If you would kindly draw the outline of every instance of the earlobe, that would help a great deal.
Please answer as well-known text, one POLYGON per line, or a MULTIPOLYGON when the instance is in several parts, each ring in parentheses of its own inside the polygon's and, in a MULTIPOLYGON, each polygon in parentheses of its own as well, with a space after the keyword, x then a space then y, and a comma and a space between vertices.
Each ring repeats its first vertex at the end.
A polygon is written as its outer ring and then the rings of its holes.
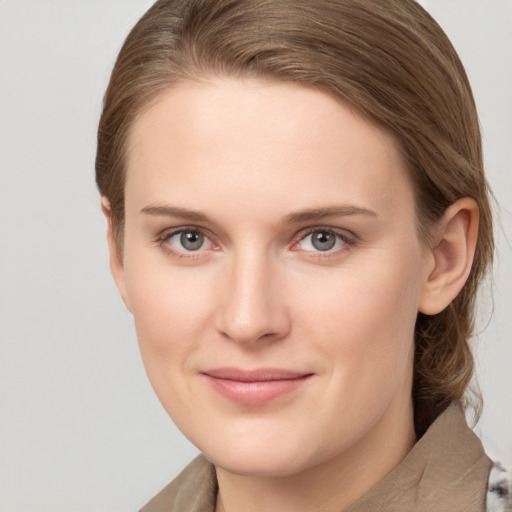
POLYGON ((473 261, 478 233, 478 206, 472 198, 462 198, 448 208, 437 226, 436 233, 431 251, 434 263, 433 268, 423 286, 420 298, 419 307, 420 312, 427 315, 434 315, 442 311, 453 301, 464 285, 469 275, 473 261))
POLYGON ((101 205, 102 211, 105 216, 107 223, 107 238, 109 253, 110 270, 120 295, 128 310, 131 310, 126 292, 125 277, 123 262, 116 243, 112 223, 112 214, 109 200, 104 195, 101 199, 101 205))

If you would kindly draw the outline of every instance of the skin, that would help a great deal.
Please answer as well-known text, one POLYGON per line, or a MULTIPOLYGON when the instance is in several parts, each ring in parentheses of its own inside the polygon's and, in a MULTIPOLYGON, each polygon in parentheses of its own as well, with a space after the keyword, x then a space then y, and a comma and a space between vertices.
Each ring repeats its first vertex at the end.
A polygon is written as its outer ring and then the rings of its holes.
MULTIPOLYGON (((173 88, 139 116, 133 127, 127 162, 125 243, 120 256, 109 228, 112 272, 124 301, 133 314, 145 368, 161 403, 185 435, 215 464, 219 483, 218 510, 236 511, 340 510, 354 502, 397 466, 415 442, 411 396, 414 347, 414 327, 418 310, 432 315, 445 307, 461 288, 471 265, 477 226, 477 207, 467 198, 451 207, 438 227, 432 247, 424 247, 418 239, 412 187, 396 144, 390 136, 327 94, 291 84, 215 78, 202 82, 190 82, 173 88), (259 405, 239 403, 217 393, 203 373, 222 366, 242 369, 281 368, 309 375, 294 391, 259 405), (320 251, 312 244, 311 229, 332 234, 336 242, 332 250, 320 251), (196 251, 181 246, 180 232, 204 232, 204 244, 196 251)), ((102 204, 109 221, 108 200, 102 204)))

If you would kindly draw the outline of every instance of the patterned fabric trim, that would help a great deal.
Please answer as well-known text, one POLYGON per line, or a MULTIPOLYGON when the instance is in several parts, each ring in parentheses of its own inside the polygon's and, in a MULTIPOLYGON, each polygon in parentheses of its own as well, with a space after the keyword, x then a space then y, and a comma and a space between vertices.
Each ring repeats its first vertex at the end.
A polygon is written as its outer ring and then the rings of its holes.
POLYGON ((499 462, 495 462, 490 472, 488 484, 486 504, 486 512, 512 512, 512 472, 502 464, 499 462))

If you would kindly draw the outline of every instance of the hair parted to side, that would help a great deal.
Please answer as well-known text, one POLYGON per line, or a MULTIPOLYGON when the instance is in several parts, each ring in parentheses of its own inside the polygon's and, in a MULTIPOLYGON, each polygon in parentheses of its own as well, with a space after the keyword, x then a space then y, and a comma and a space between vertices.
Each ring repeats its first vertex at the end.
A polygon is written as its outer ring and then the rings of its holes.
POLYGON ((479 207, 480 223, 476 253, 472 271, 462 291, 447 309, 434 316, 419 315, 417 320, 414 390, 417 429, 421 432, 449 402, 462 399, 471 378, 474 365, 469 343, 473 331, 474 309, 477 289, 493 258, 493 231, 488 189, 484 173, 479 123, 470 86, 462 64, 444 32, 425 10, 412 0, 187 0, 158 0, 130 32, 118 56, 105 97, 98 133, 96 179, 100 192, 110 203, 114 234, 120 256, 123 250, 124 190, 127 149, 134 120, 175 83, 218 76, 257 78, 296 83, 322 90, 352 105, 362 114, 391 133, 405 157, 416 197, 418 233, 426 244, 432 229, 450 204, 463 197, 472 197, 479 207))

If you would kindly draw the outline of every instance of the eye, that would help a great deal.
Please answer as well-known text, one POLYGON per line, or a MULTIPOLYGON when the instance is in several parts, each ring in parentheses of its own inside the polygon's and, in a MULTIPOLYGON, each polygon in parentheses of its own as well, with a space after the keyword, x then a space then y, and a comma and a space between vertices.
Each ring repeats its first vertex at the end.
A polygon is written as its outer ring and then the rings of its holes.
POLYGON ((164 234, 161 239, 163 247, 172 252, 184 253, 191 252, 197 252, 212 249, 216 246, 200 229, 187 228, 164 234))
POLYGON ((326 229, 316 229, 311 231, 299 241, 297 245, 295 246, 297 250, 307 251, 322 252, 332 251, 343 247, 348 244, 347 238, 340 234, 334 231, 326 229))

